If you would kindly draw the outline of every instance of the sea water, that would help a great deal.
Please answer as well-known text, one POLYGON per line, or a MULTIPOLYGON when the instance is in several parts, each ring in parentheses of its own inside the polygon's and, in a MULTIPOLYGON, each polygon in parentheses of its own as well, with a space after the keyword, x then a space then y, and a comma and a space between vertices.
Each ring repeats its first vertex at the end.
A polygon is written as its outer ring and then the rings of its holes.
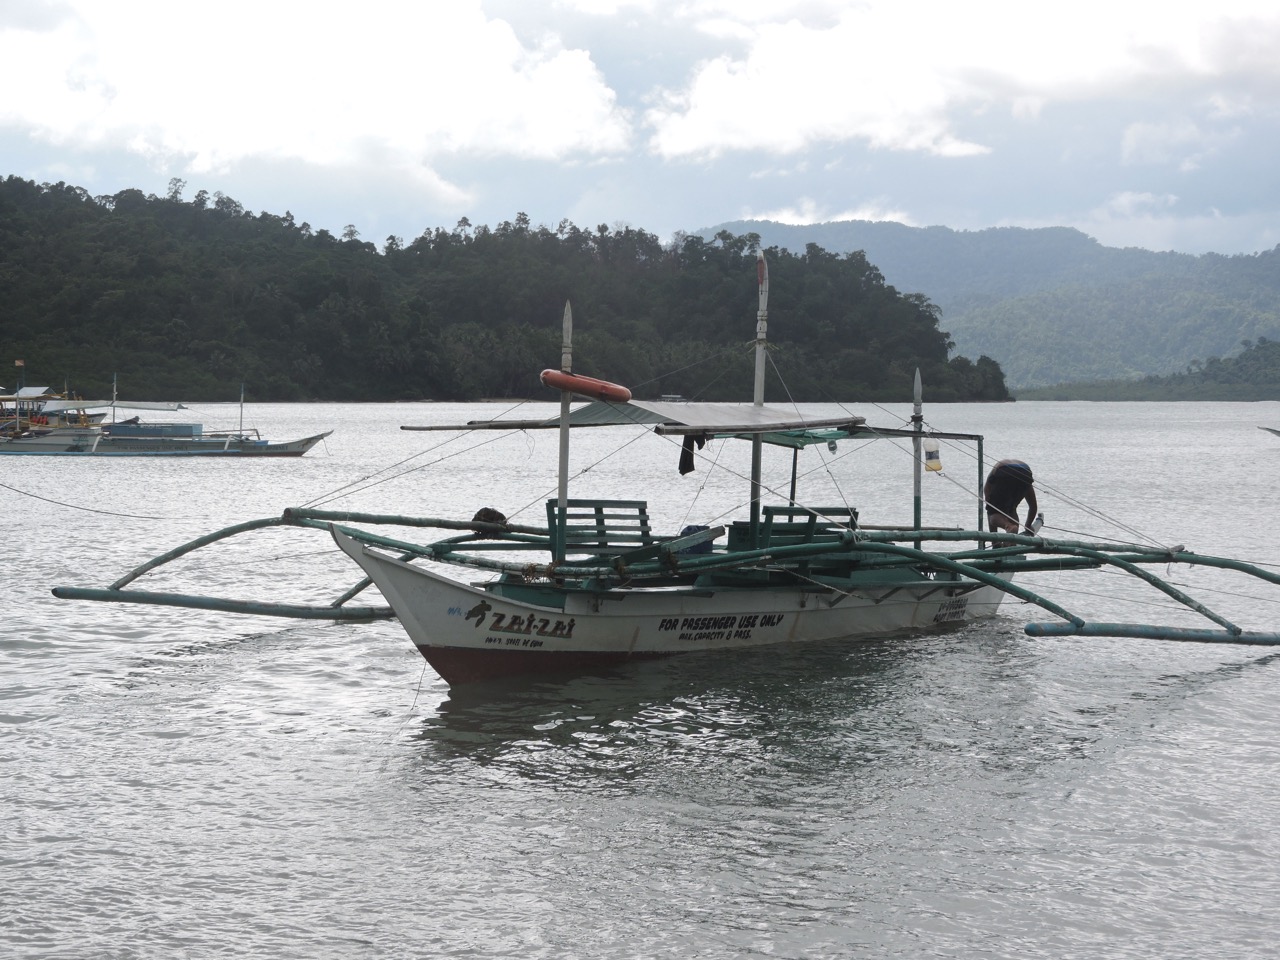
MULTIPOLYGON (((398 426, 502 415, 501 405, 251 405, 245 419, 275 441, 335 430, 312 454, 297 460, 4 457, 0 645, 0 947, 11 958, 766 957, 1271 957, 1279 918, 1280 659, 1266 648, 1025 636, 1022 624, 1051 616, 1010 601, 997 619, 938 634, 669 660, 566 681, 531 680, 481 692, 451 691, 412 649, 396 622, 338 625, 52 599, 53 585, 105 586, 152 556, 213 529, 300 505, 465 519, 482 506, 537 524, 554 489, 555 433, 411 434, 398 426)), ((1049 536, 1149 541, 1280 565, 1280 511, 1273 496, 1280 442, 1256 427, 1280 425, 1280 404, 1018 404, 925 406, 931 428, 986 434, 985 461, 1015 456, 1033 465, 1049 536)), ((648 498, 660 531, 745 517, 745 462, 732 445, 708 444, 693 475, 678 475, 679 448, 642 430, 580 432, 572 461, 579 495, 648 498)), ((135 587, 285 602, 328 602, 359 577, 321 533, 271 529, 209 548, 142 578, 135 587)), ((848 441, 801 455, 800 502, 858 506, 866 523, 911 522, 911 448, 848 441)), ((1112 573, 1023 580, 1088 619, 1163 622, 1158 593, 1112 573)), ((1177 567, 1156 570, 1248 629, 1280 630, 1280 587, 1177 567)), ((974 451, 948 441, 922 492, 925 524, 971 526, 978 518, 974 451)), ((767 459, 765 484, 787 496, 790 453, 767 459)), ((850 408, 875 423, 900 426, 908 406, 850 408)), ((196 408, 210 425, 238 417, 234 407, 196 408)), ((519 418, 554 413, 545 403, 510 412, 519 418)))

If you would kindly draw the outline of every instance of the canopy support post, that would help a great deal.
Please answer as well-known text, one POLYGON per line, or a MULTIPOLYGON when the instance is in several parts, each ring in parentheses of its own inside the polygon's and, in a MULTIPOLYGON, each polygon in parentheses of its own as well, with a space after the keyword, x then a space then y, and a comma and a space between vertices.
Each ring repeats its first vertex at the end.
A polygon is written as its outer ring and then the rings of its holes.
MULTIPOLYGON (((764 401, 765 358, 767 330, 768 270, 762 250, 757 250, 758 301, 757 325, 756 330, 753 405, 762 408, 764 401)), ((760 543, 762 450, 764 440, 759 433, 752 436, 750 499, 750 537, 753 546, 758 547, 760 543)))
MULTIPOLYGON (((571 392, 564 389, 561 393, 557 509, 557 523, 553 533, 552 554, 555 561, 562 562, 566 555, 566 535, 570 432, 571 392)), ((572 316, 570 303, 566 301, 562 324, 562 348, 561 371, 566 374, 572 373, 572 316)))
MULTIPOLYGON (((922 431, 923 427, 922 406, 922 383, 919 368, 916 368, 914 380, 912 425, 914 429, 913 444, 914 458, 913 486, 914 530, 919 531, 922 527, 921 485, 922 473, 922 431)), ((921 540, 917 538, 914 542, 915 549, 921 549, 921 540)))

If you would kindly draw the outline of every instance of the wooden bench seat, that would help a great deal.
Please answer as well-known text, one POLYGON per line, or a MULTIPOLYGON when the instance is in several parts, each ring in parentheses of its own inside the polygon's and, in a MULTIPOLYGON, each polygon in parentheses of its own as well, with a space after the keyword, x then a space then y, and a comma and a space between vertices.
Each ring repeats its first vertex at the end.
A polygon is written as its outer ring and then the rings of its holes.
POLYGON ((808 507, 767 505, 762 507, 761 547, 807 543, 823 539, 835 539, 844 529, 857 529, 857 509, 850 507, 808 507))
MULTIPOLYGON (((762 507, 758 547, 763 548, 836 540, 847 529, 857 529, 857 509, 849 507, 821 507, 781 506, 767 505, 762 507)), ((752 547, 750 524, 746 521, 735 521, 729 532, 729 549, 744 550, 752 547)))
MULTIPOLYGON (((566 503, 564 538, 566 555, 619 555, 655 544, 646 501, 568 499, 566 503)), ((558 539, 559 523, 558 502, 553 499, 547 501, 548 528, 554 544, 558 539)))

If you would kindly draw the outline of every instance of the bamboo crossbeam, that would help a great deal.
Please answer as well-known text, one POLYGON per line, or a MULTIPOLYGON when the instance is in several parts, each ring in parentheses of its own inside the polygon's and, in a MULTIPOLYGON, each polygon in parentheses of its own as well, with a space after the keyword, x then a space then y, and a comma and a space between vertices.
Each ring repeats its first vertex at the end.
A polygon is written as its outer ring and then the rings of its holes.
POLYGON ((1141 624, 1097 623, 1074 624, 1070 623, 1032 623, 1024 625, 1024 633, 1034 637, 1067 636, 1108 637, 1164 640, 1188 642, 1271 646, 1280 644, 1280 633, 1269 632, 1223 631, 1141 624))
POLYGON ((200 609, 240 614, 334 621, 365 621, 394 618, 394 614, 389 607, 348 607, 296 605, 256 601, 248 601, 170 593, 163 593, 131 590, 55 587, 52 595, 61 599, 70 599, 145 604, 200 609))
MULTIPOLYGON (((1107 636, 1264 645, 1280 644, 1280 633, 1246 632, 1140 565, 1177 563, 1233 570, 1272 583, 1280 583, 1280 574, 1247 562, 1131 543, 1091 543, 1000 533, 1000 547, 970 546, 948 552, 935 552, 907 545, 913 541, 978 545, 991 539, 987 532, 952 528, 846 528, 831 531, 827 539, 731 552, 679 553, 679 548, 721 532, 672 539, 617 556, 606 555, 541 563, 485 557, 491 551, 551 550, 548 528, 448 519, 290 508, 281 515, 237 524, 195 539, 141 564, 106 589, 58 587, 52 591, 59 598, 174 606, 242 614, 339 621, 360 621, 393 617, 389 606, 347 607, 346 603, 372 584, 364 578, 325 607, 122 589, 140 576, 204 546, 238 534, 280 525, 340 531, 368 545, 396 551, 403 562, 424 558, 501 574, 571 583, 584 590, 606 592, 627 581, 645 582, 738 572, 760 577, 786 573, 804 562, 826 558, 860 572, 913 566, 952 574, 997 588, 1062 618, 1063 623, 1031 623, 1024 628, 1030 636, 1107 636), (1140 579, 1224 629, 1214 630, 1139 624, 1092 624, 1008 578, 1021 572, 1090 569, 1105 565, 1114 567, 1140 579), (430 543, 416 544, 345 524, 454 530, 455 534, 430 543)), ((821 579, 828 589, 842 589, 841 577, 821 579)))

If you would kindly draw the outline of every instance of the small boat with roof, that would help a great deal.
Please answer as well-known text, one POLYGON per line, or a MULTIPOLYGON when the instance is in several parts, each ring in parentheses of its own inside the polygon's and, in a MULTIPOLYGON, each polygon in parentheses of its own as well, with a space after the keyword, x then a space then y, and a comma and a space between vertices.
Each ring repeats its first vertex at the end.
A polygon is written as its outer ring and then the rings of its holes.
POLYGON ((118 411, 172 412, 186 409, 182 404, 169 402, 121 401, 115 395, 114 382, 112 400, 73 399, 44 387, 24 387, 0 398, 0 455, 177 456, 205 456, 294 457, 303 455, 332 433, 328 432, 292 441, 274 442, 264 439, 256 429, 243 427, 243 391, 241 397, 241 423, 238 429, 207 431, 201 422, 143 421, 139 415, 117 421, 118 411))

